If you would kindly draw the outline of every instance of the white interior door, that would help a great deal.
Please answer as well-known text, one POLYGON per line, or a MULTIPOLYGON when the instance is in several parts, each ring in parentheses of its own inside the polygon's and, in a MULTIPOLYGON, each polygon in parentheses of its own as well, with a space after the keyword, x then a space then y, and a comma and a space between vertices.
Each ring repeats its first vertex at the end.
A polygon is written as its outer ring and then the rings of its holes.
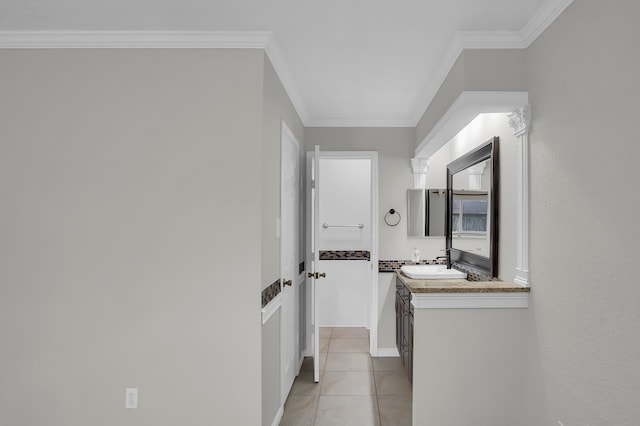
POLYGON ((314 382, 318 383, 320 378, 319 371, 319 366, 320 362, 319 351, 320 346, 319 339, 320 334, 319 327, 319 313, 320 309, 319 300, 317 296, 317 281, 320 274, 316 269, 319 263, 319 254, 317 237, 319 230, 319 224, 317 219, 319 216, 319 189, 320 172, 319 168, 320 154, 319 145, 315 145, 314 160, 313 203, 312 228, 313 230, 313 263, 311 266, 312 276, 310 277, 313 291, 314 342, 314 382))
POLYGON ((299 198, 299 149, 298 142, 283 121, 282 126, 281 175, 281 258, 282 300, 281 309, 281 355, 282 361, 281 400, 283 404, 287 397, 298 372, 299 350, 299 299, 298 266, 299 198))
POLYGON ((319 258, 317 247, 316 235, 318 234, 318 224, 316 219, 318 216, 318 199, 319 163, 320 153, 319 146, 316 145, 313 153, 307 153, 307 201, 306 205, 307 209, 307 242, 308 246, 306 263, 307 265, 307 287, 310 300, 309 306, 310 310, 307 317, 310 321, 311 325, 307 330, 311 335, 311 341, 314 370, 314 381, 319 383, 319 323, 318 318, 319 308, 316 290, 316 268, 319 258))

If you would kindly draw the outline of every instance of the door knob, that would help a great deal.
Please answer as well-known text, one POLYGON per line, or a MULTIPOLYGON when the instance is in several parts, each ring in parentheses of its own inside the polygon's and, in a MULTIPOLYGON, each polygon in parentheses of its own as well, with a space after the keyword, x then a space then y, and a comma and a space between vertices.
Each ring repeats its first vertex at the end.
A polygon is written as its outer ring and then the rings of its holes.
POLYGON ((286 280, 283 282, 284 286, 292 286, 292 280, 286 280))

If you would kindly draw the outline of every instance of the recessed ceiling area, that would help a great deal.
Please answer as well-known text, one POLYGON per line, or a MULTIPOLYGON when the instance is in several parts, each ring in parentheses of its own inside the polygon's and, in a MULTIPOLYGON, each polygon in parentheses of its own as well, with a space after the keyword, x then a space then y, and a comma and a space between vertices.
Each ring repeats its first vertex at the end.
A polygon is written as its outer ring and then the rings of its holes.
POLYGON ((197 32, 202 31, 269 31, 270 39, 267 51, 305 125, 312 126, 415 126, 462 49, 466 47, 481 48, 526 47, 572 0, 329 0, 323 1, 285 0, 102 0, 5 0, 0 3, 0 31, 159 31, 197 32))

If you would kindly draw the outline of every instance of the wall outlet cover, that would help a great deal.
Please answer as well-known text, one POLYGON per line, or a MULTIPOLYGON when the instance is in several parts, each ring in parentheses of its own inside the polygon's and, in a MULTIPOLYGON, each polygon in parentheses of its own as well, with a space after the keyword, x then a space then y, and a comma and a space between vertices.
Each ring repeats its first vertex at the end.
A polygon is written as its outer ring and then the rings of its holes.
POLYGON ((138 404, 138 389, 136 388, 126 388, 125 407, 125 408, 132 409, 136 409, 138 404))

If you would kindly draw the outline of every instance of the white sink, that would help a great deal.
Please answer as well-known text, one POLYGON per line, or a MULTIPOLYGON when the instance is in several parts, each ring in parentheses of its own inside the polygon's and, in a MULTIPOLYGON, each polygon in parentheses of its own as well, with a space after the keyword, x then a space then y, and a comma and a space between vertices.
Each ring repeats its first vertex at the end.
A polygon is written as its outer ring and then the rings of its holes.
POLYGON ((407 277, 415 279, 466 279, 466 273, 453 269, 446 269, 446 265, 402 265, 401 270, 407 277))

